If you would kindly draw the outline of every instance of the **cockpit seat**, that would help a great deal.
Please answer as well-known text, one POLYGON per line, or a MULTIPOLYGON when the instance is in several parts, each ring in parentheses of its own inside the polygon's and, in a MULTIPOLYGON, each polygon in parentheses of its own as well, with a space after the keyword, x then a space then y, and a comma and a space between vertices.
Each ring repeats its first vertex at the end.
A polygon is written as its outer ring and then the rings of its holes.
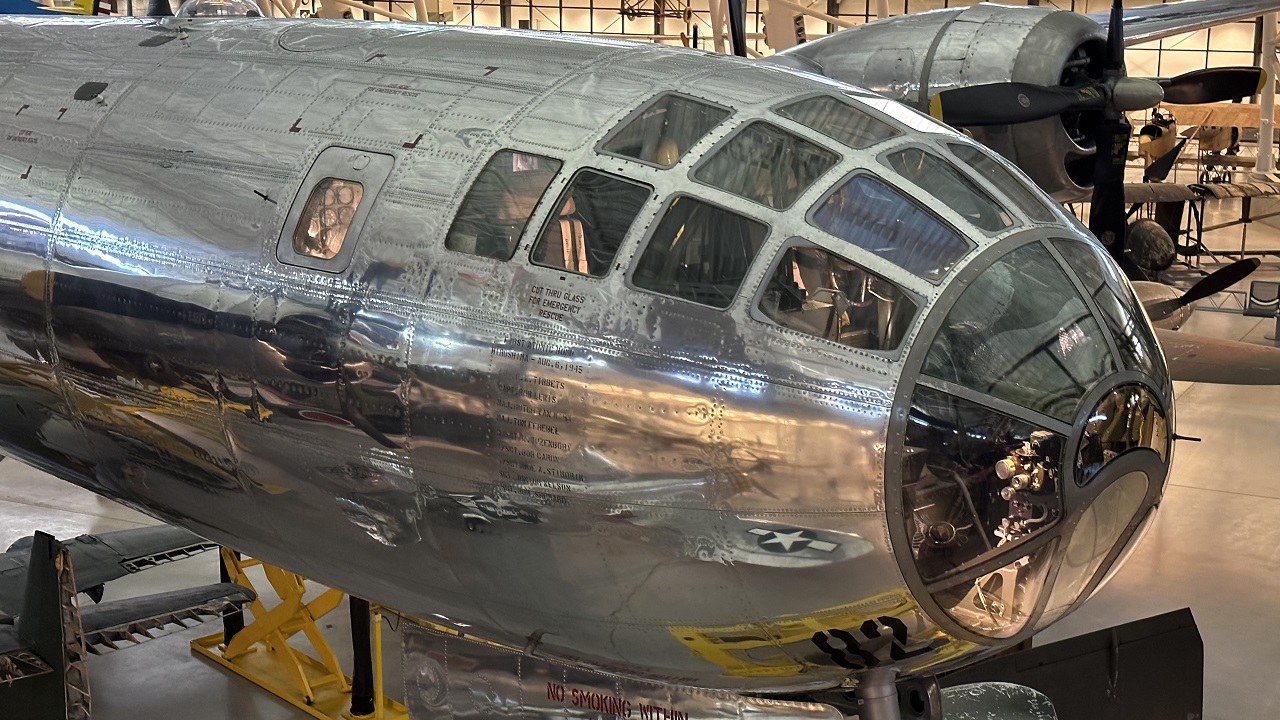
POLYGON ((576 204, 573 198, 569 197, 561 208, 559 219, 563 267, 584 275, 589 274, 587 250, 584 227, 582 220, 576 216, 576 204))

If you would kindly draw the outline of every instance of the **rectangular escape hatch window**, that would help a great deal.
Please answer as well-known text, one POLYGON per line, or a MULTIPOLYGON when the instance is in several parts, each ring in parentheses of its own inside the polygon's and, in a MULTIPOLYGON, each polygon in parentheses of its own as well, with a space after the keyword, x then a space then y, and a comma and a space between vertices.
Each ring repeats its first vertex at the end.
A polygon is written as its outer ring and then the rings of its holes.
POLYGON ((638 287, 717 308, 725 308, 730 305, 768 234, 769 228, 763 223, 682 194, 672 201, 641 254, 632 276, 632 283, 638 287))
POLYGON ((358 237, 378 193, 386 181, 394 164, 392 156, 343 147, 329 147, 322 151, 303 182, 290 210, 278 245, 277 256, 281 262, 326 272, 342 272, 349 265, 358 237))

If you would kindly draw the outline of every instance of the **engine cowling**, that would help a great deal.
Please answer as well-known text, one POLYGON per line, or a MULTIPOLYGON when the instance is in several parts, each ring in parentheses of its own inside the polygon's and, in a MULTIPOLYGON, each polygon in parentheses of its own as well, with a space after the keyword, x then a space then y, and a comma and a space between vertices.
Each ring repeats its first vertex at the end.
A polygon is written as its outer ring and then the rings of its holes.
MULTIPOLYGON (((889 18, 835 33, 777 54, 769 60, 814 72, 874 91, 927 112, 929 98, 951 88, 1012 81, 1047 85, 1077 86, 1102 78, 1105 30, 1086 16, 1043 7, 1012 7, 984 3, 967 8, 941 10, 889 18)), ((1060 203, 1087 199, 1091 191, 1094 162, 1093 127, 1100 115, 1095 111, 1064 113, 1057 117, 1016 125, 972 129, 972 136, 1011 160, 1060 203)))
MULTIPOLYGON (((1132 281, 1131 285, 1141 304, 1146 307, 1158 302, 1177 299, 1182 293, 1178 290, 1162 283, 1142 281, 1132 281)), ((1186 323, 1195 307, 1195 302, 1181 307, 1166 316, 1151 321, 1153 326, 1162 329, 1177 330, 1186 323)))

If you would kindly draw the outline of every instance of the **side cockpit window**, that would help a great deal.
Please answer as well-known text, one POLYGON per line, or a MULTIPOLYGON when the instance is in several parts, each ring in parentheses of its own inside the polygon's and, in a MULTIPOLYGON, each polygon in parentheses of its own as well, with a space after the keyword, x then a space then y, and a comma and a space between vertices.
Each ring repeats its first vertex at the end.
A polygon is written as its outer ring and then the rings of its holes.
POLYGON ((932 282, 938 282, 962 258, 973 249, 973 245, 957 232, 880 180, 865 174, 855 174, 841 185, 815 208, 810 219, 817 227, 843 240, 847 241, 932 282))
POLYGON ((276 255, 279 262, 330 273, 341 273, 349 266, 360 234, 376 198, 389 177, 395 161, 392 156, 345 147, 331 146, 321 151, 304 179, 291 206, 278 241, 276 255))
POLYGON ((864 149, 901 134, 898 129, 834 97, 824 95, 809 98, 786 105, 775 110, 777 114, 792 120, 855 149, 864 149))
POLYGON ((664 94, 643 107, 639 113, 625 120, 600 146, 601 152, 626 158, 662 168, 672 167, 702 138, 731 114, 728 109, 676 94, 664 94))
POLYGON ((784 327, 851 347, 867 350, 890 351, 899 347, 916 313, 916 302, 892 282, 844 258, 817 247, 804 244, 787 248, 766 286, 758 306, 759 310, 772 321, 784 327))
POLYGON ((562 165, 562 161, 553 158, 510 150, 497 152, 481 172, 461 206, 446 238, 445 245, 449 250, 508 261, 514 254, 527 223, 549 185, 562 165))
POLYGON ((1044 223, 1057 222, 1057 216, 1043 197, 1038 197, 1027 180, 1018 178, 987 152, 972 146, 953 143, 947 146, 957 158, 976 171, 1010 199, 1029 217, 1034 221, 1044 223))
POLYGON ((716 150, 693 174, 696 180, 732 193, 776 210, 787 209, 823 174, 841 159, 833 152, 767 122, 752 122, 716 150))
POLYGON ((883 160, 889 167, 979 228, 988 232, 997 232, 1014 226, 1013 218, 995 200, 953 165, 940 157, 916 147, 909 147, 884 155, 883 160))
POLYGON ((642 253, 632 277, 632 283, 638 287, 717 308, 725 308, 731 303, 768 233, 767 225, 722 208, 685 196, 679 196, 670 205, 642 253))
POLYGON ((532 252, 531 260, 535 264, 559 269, 600 278, 607 273, 625 236, 651 193, 651 188, 591 170, 581 170, 574 178, 559 200, 556 211, 550 218, 532 252))

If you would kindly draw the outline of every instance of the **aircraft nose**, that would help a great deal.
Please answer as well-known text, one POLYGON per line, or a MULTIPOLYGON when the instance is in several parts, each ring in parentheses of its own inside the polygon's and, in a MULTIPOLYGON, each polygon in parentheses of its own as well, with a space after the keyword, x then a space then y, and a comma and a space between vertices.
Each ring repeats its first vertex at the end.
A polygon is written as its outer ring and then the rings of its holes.
POLYGON ((1086 239, 1050 235, 1003 240, 961 270, 936 302, 905 365, 898 404, 908 410, 898 416, 886 464, 887 501, 891 539, 906 581, 927 614, 955 636, 980 643, 1023 638, 1066 614, 1101 584, 1152 512, 1162 492, 1170 458, 1172 391, 1162 356, 1136 298, 1105 255, 1086 239))

